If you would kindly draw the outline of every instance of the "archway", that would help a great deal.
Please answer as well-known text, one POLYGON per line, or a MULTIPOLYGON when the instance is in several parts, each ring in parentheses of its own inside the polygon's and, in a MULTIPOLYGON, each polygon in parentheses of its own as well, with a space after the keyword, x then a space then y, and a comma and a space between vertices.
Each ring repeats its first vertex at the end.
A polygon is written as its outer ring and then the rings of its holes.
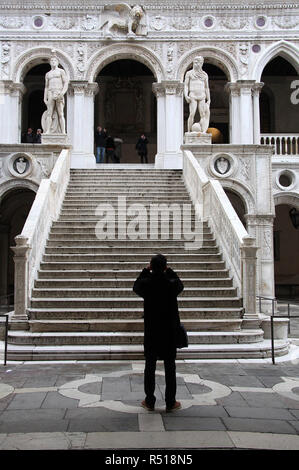
POLYGON ((9 305, 13 305, 14 281, 14 268, 13 253, 10 247, 15 245, 14 237, 21 233, 25 222, 35 197, 35 192, 26 188, 19 188, 8 191, 3 197, 0 204, 0 214, 1 218, 0 231, 0 257, 1 261, 0 270, 0 306, 4 307, 9 305))
MULTIPOLYGON (((274 223, 274 255, 275 277, 275 294, 277 298, 299 299, 299 229, 294 226, 290 212, 295 207, 287 203, 280 203, 275 207, 276 215, 274 223)), ((298 207, 296 209, 298 212, 298 207)))
POLYGON ((276 56, 264 67, 261 78, 261 82, 264 83, 260 96, 260 111, 261 133, 276 133, 280 134, 285 133, 292 134, 298 132, 297 117, 298 111, 297 106, 292 103, 291 98, 292 89, 291 84, 298 76, 297 72, 291 63, 282 56, 276 56))
MULTIPOLYGON (((208 132, 212 134, 212 143, 229 143, 229 95, 225 91, 225 86, 229 79, 221 68, 209 62, 209 58, 205 58, 203 69, 209 76, 209 84, 211 100, 210 109, 210 122, 208 132)), ((189 114, 189 105, 184 98, 184 132, 187 132, 187 122, 189 114)), ((198 110, 195 117, 195 122, 199 120, 198 110)), ((186 72, 192 68, 192 63, 186 71, 186 72)))
POLYGON ((95 131, 98 126, 106 129, 108 133, 116 140, 116 143, 122 142, 120 147, 117 148, 121 163, 140 163, 140 159, 135 148, 138 139, 143 132, 149 141, 148 146, 148 163, 154 163, 154 158, 157 151, 157 130, 156 99, 152 91, 152 84, 155 80, 153 73, 147 66, 140 62, 132 59, 121 59, 109 63, 101 70, 96 79, 99 86, 99 92, 95 98, 95 131))
MULTIPOLYGON (((42 59, 42 63, 36 65, 29 69, 24 77, 23 83, 26 89, 26 91, 23 97, 22 106, 22 119, 21 121, 22 137, 29 127, 32 128, 35 134, 37 129, 42 129, 42 116, 46 108, 44 101, 45 75, 51 68, 48 59, 42 59)), ((65 115, 67 108, 67 93, 65 96, 65 115)), ((24 143, 24 138, 21 139, 24 143)))
POLYGON ((224 189, 224 190, 233 207, 244 227, 247 229, 247 225, 245 217, 246 212, 246 208, 244 203, 240 196, 235 192, 229 189, 225 188, 224 189))

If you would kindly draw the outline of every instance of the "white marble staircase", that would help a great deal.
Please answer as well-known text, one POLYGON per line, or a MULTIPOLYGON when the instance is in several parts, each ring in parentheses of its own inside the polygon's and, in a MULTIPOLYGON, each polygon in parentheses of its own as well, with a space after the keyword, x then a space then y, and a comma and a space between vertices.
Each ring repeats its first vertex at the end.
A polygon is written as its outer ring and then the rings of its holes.
MULTIPOLYGON (((263 330, 247 322, 244 329, 242 317, 243 307, 221 253, 207 224, 202 223, 203 241, 202 248, 195 250, 184 250, 185 240, 161 239, 161 230, 157 240, 143 240, 119 239, 109 240, 99 240, 96 236, 95 226, 99 218, 94 212, 100 203, 110 203, 117 207, 118 195, 126 196, 126 204, 141 203, 148 207, 152 203, 191 203, 180 170, 128 169, 105 168, 93 170, 71 170, 71 176, 59 219, 53 223, 33 291, 28 311, 29 319, 24 329, 24 323, 12 322, 9 333, 9 359, 14 360, 76 360, 143 359, 143 300, 134 294, 132 287, 137 275, 148 263, 153 254, 160 252, 167 256, 169 265, 176 271, 183 281, 185 288, 179 299, 180 316, 188 331, 190 347, 178 351, 178 358, 249 358, 270 356, 269 342, 263 340, 263 330)), ((284 347, 278 344, 276 354, 283 353, 284 347)), ((194 222, 194 208, 192 216, 194 222)))

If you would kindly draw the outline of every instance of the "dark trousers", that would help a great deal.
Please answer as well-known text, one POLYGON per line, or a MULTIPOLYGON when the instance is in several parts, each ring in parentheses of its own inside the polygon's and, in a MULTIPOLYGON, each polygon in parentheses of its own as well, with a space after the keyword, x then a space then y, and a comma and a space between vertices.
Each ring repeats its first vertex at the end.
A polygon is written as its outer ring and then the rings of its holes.
POLYGON ((142 153, 139 154, 141 159, 141 163, 148 163, 148 161, 147 154, 140 154, 142 153))
POLYGON ((116 157, 115 152, 113 149, 106 149, 105 158, 105 162, 108 163, 110 157, 112 161, 114 163, 119 163, 119 159, 116 157))
MULTIPOLYGON (((155 377, 156 365, 157 357, 153 355, 149 356, 146 356, 145 360, 144 381, 144 388, 146 397, 145 400, 148 406, 154 407, 156 399, 154 394, 155 390, 155 377)), ((171 407, 175 404, 176 388, 176 370, 175 357, 170 359, 164 359, 165 381, 166 382, 165 397, 166 406, 171 407)))

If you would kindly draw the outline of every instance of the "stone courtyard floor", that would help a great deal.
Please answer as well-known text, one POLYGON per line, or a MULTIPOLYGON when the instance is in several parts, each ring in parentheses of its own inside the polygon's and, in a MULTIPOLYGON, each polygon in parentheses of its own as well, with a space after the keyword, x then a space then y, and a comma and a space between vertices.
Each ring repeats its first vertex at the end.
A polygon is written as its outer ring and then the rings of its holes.
POLYGON ((299 347, 293 344, 289 355, 276 359, 276 365, 272 364, 271 359, 251 360, 177 361, 177 398, 182 404, 182 410, 166 414, 163 397, 165 388, 163 362, 158 362, 156 378, 156 410, 150 413, 139 405, 144 398, 143 385, 143 361, 109 362, 9 362, 4 367, 2 355, 0 366, 0 450, 115 450, 158 449, 179 450, 189 453, 199 449, 235 450, 239 449, 286 450, 299 450, 299 347))

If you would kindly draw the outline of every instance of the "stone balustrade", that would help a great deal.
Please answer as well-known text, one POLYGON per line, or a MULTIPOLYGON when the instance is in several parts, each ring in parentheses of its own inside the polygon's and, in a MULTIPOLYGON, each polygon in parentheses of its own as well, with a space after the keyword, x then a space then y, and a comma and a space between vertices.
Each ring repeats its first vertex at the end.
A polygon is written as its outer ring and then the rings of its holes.
POLYGON ((30 294, 41 259, 52 222, 57 219, 60 211, 66 189, 68 184, 70 172, 70 149, 63 149, 59 156, 49 179, 43 179, 41 183, 21 234, 15 237, 16 246, 11 248, 14 252, 15 270, 15 308, 13 316, 17 319, 27 319, 26 311, 29 303, 30 294))
POLYGON ((294 134, 284 133, 273 133, 269 134, 261 134, 261 145, 274 145, 275 149, 275 155, 290 155, 299 156, 299 134, 293 133, 294 134))
POLYGON ((243 304, 245 312, 245 318, 254 319, 258 317, 256 310, 256 256, 257 248, 255 245, 255 238, 250 236, 241 222, 223 189, 219 181, 207 177, 194 155, 188 150, 183 150, 183 177, 191 198, 196 208, 197 215, 204 220, 208 222, 216 238, 217 242, 222 249, 225 261, 229 267, 239 294, 243 299, 243 304))

